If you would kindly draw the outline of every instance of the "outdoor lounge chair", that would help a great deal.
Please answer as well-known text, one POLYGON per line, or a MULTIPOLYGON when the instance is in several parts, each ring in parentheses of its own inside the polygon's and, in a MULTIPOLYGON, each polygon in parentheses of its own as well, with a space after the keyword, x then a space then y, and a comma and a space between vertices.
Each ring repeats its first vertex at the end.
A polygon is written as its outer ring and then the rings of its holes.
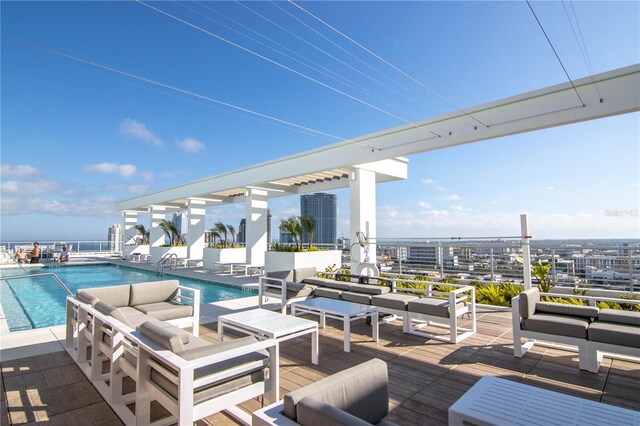
POLYGON ((278 373, 277 356, 277 342, 273 339, 259 341, 251 336, 214 344, 195 337, 183 334, 180 329, 173 327, 160 327, 152 322, 145 322, 138 327, 135 335, 138 339, 138 377, 136 397, 136 420, 138 425, 150 424, 151 401, 155 400, 173 416, 179 425, 192 425, 194 421, 224 410, 246 423, 250 424, 250 416, 234 406, 248 400, 265 394, 270 402, 277 401, 277 390, 274 385, 278 373))
POLYGON ((377 359, 373 359, 325 378, 316 382, 291 392, 285 396, 284 400, 254 412, 252 425, 256 426, 277 425, 292 425, 301 424, 306 426, 339 425, 366 425, 373 424, 390 426, 394 424, 384 418, 389 414, 388 374, 386 362, 377 359))

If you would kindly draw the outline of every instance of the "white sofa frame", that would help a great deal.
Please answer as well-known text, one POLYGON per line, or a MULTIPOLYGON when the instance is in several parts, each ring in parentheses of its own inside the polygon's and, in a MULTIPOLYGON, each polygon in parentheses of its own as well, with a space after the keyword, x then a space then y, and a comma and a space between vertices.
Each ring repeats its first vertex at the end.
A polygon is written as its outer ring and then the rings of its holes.
MULTIPOLYGON (((403 332, 450 343, 458 343, 474 334, 476 330, 476 321, 475 290, 474 286, 413 280, 400 280, 392 278, 392 293, 387 294, 399 293, 412 294, 444 300, 449 299, 449 318, 406 311, 377 306, 379 312, 393 315, 402 319, 403 323, 403 332), (428 326, 432 326, 450 329, 449 338, 439 334, 430 333, 420 330, 428 326), (472 323, 470 328, 460 327, 458 318, 466 314, 470 314, 472 323), (397 287, 397 282, 425 285, 425 289, 397 287), (447 292, 433 290, 433 286, 455 286, 455 290, 447 292), (459 304, 464 304, 459 308, 455 308, 459 304), (463 294, 469 292, 471 294, 463 294)), ((388 322, 387 319, 380 322, 388 322)))
MULTIPOLYGON (((167 321, 166 322, 181 328, 191 327, 193 336, 199 336, 200 310, 201 290, 179 285, 177 293, 173 300, 181 304, 185 301, 192 302, 193 306, 193 314, 189 316, 167 321)), ((78 348, 74 343, 80 331, 85 329, 87 325, 86 318, 84 322, 78 321, 79 317, 78 307, 85 304, 79 300, 74 296, 67 296, 66 303, 66 318, 65 345, 67 350, 74 359, 78 359, 78 348)))
POLYGON ((287 300, 287 281, 284 279, 269 277, 262 275, 259 278, 259 308, 263 307, 265 297, 278 297, 278 296, 269 296, 265 294, 268 288, 277 289, 279 296, 279 301, 282 313, 286 314, 287 307, 296 302, 306 300, 310 296, 296 297, 287 300))
POLYGON ((192 425, 194 421, 198 420, 221 411, 225 411, 246 424, 251 424, 251 416, 238 408, 237 404, 262 395, 271 403, 277 401, 277 391, 274 378, 279 374, 277 360, 278 342, 274 339, 268 339, 223 352, 188 361, 165 349, 135 332, 134 336, 138 338, 138 376, 136 398, 136 424, 141 425, 150 424, 150 400, 156 400, 176 419, 179 425, 192 425), (269 354, 269 374, 265 380, 194 405, 194 389, 232 377, 254 369, 262 365, 262 360, 220 372, 198 379, 193 376, 196 369, 218 363, 260 350, 267 350, 269 354), (151 367, 166 378, 177 385, 179 394, 177 399, 150 380, 151 367), (164 364, 178 372, 177 377, 153 358, 158 359, 164 364))
MULTIPOLYGON (((525 330, 521 329, 521 321, 519 305, 520 295, 512 298, 512 319, 514 350, 514 356, 522 357, 536 344, 545 347, 550 347, 579 353, 579 369, 597 373, 605 353, 610 358, 640 362, 640 348, 631 347, 591 341, 583 339, 525 330), (522 343, 523 338, 528 340, 522 343)), ((541 297, 546 296, 554 298, 569 298, 587 300, 590 306, 596 306, 598 301, 632 304, 640 304, 640 300, 621 299, 609 297, 587 296, 558 293, 540 293, 541 297)))

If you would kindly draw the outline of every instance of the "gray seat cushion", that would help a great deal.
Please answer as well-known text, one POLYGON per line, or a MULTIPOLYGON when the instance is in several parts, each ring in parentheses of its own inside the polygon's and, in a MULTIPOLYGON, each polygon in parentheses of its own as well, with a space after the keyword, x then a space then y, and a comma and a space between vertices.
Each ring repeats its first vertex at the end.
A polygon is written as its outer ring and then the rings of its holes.
POLYGON ((526 319, 522 319, 522 328, 525 330, 585 339, 587 338, 587 330, 591 321, 584 318, 550 314, 541 314, 535 314, 526 319))
POLYGON ((310 396, 319 401, 328 404, 333 407, 345 411, 351 415, 370 423, 375 424, 388 415, 388 377, 386 363, 378 359, 373 359, 366 362, 327 377, 321 380, 291 392, 284 397, 283 411, 285 416, 295 421, 299 418, 297 406, 300 401, 310 396))
POLYGON ((323 287, 319 287, 315 289, 314 293, 315 297, 321 297, 339 300, 341 299, 341 295, 343 292, 342 290, 330 288, 323 287))
POLYGON ((610 309, 601 309, 598 315, 598 320, 600 321, 616 323, 632 325, 640 326, 640 311, 633 311, 610 309))
POLYGON ((96 310, 117 320, 130 327, 134 328, 147 321, 150 317, 135 309, 127 306, 119 308, 117 308, 103 301, 98 301, 95 305, 96 310))
MULTIPOLYGON (((409 312, 413 312, 445 318, 450 318, 449 305, 449 299, 430 297, 426 297, 416 300, 408 301, 407 307, 409 312)), ((464 303, 458 303, 456 308, 460 308, 464 307, 464 303)))
POLYGON ((329 287, 329 284, 335 282, 335 280, 327 278, 317 277, 308 277, 310 278, 305 278, 302 282, 306 284, 310 284, 323 287, 329 287))
POLYGON ((341 296, 342 300, 367 305, 371 304, 372 294, 367 294, 351 292, 342 292, 341 296))
POLYGON ((596 318, 600 309, 596 307, 576 305, 560 303, 544 302, 537 302, 535 306, 535 313, 546 313, 579 317, 588 318, 596 318))
POLYGON ((593 341, 617 345, 631 347, 640 348, 640 326, 600 321, 595 321, 588 327, 588 336, 590 341, 593 341))
POLYGON ((117 308, 129 305, 130 293, 130 285, 118 285, 120 286, 115 286, 92 288, 78 290, 77 294, 79 298, 89 299, 93 297, 105 302, 117 308))
POLYGON ((193 315, 193 307, 189 305, 185 305, 174 302, 155 302, 157 303, 152 303, 134 306, 134 308, 145 314, 162 321, 166 321, 175 319, 188 317, 193 315))
POLYGON ((148 321, 141 324, 136 330, 143 336, 149 339, 163 348, 175 353, 178 353, 184 350, 184 344, 189 342, 190 339, 188 334, 184 333, 177 327, 172 326, 168 327, 162 326, 154 321, 148 321))
POLYGON ((178 280, 168 280, 164 281, 160 281, 141 283, 131 285, 129 306, 143 305, 171 300, 176 295, 179 284, 178 280))
POLYGON ((77 299, 82 302, 93 306, 99 301, 99 299, 92 295, 83 291, 78 291, 76 294, 77 299))
POLYGON ((368 294, 375 295, 385 294, 390 292, 390 288, 386 286, 377 285, 373 284, 361 284, 352 283, 350 286, 350 292, 356 292, 368 294))
MULTIPOLYGON (((268 353, 263 350, 233 358, 195 370, 194 378, 199 379, 219 372, 241 367, 247 364, 255 363, 255 365, 235 376, 220 382, 213 383, 194 390, 194 403, 196 404, 265 380, 264 370, 268 363, 268 353)), ((212 344, 196 337, 192 337, 189 345, 185 345, 185 349, 176 354, 185 359, 192 360, 226 351, 258 342, 252 335, 238 339, 230 340, 220 343, 212 344)), ((152 368, 150 379, 176 399, 178 396, 178 386, 152 368)))
POLYGON ((386 308, 398 310, 407 310, 407 306, 408 302, 419 299, 418 296, 413 295, 409 294, 399 293, 387 293, 389 294, 377 295, 373 295, 371 304, 382 308, 386 308))
POLYGON ((519 305, 520 317, 524 319, 528 318, 535 313, 536 305, 540 300, 540 293, 538 287, 534 287, 520 293, 519 298, 519 305))
MULTIPOLYGON (((302 283, 290 282, 289 281, 286 283, 287 293, 286 298, 289 299, 299 297, 307 297, 312 296, 316 287, 311 285, 307 285, 302 283)), ((279 288, 269 287, 265 289, 265 293, 271 294, 275 297, 280 297, 281 293, 281 289, 279 288)))

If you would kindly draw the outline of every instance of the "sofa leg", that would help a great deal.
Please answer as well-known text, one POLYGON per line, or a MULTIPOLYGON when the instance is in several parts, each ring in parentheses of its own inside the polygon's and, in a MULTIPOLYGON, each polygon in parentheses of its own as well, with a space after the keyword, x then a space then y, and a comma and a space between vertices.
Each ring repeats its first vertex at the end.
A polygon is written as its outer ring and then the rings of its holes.
POLYGON ((514 338, 514 356, 520 358, 524 356, 535 344, 535 340, 529 339, 523 344, 521 341, 521 337, 516 335, 514 338))

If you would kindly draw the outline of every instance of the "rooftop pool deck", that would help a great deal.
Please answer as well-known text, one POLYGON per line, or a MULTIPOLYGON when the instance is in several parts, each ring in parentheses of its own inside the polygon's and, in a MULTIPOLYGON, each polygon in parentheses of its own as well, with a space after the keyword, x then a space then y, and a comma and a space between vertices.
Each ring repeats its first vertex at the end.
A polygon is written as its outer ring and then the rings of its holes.
MULTIPOLYGON (((635 410, 640 410, 640 364, 605 358, 598 375, 579 370, 577 353, 536 346, 523 358, 513 357, 511 312, 478 307, 477 334, 456 345, 404 333, 399 320, 380 326, 380 342, 372 342, 370 328, 362 321, 353 323, 351 353, 343 352, 343 335, 341 323, 327 319, 327 327, 320 331, 320 364, 312 365, 310 357, 310 338, 304 336, 281 343, 280 356, 280 396, 337 372, 372 358, 380 358, 388 363, 390 387, 390 420, 402 425, 430 424, 435 425, 447 424, 447 409, 483 376, 490 375, 563 393, 635 410)), ((2 335, 2 348, 0 352, 1 382, 0 424, 25 424, 33 422, 51 422, 55 424, 121 424, 119 420, 65 352, 61 343, 64 333, 63 326, 2 335), (40 344, 35 335, 47 335, 40 344)), ((200 330, 201 336, 210 341, 217 341, 217 317, 222 314, 257 307, 257 296, 203 305, 200 330)), ((186 276, 198 275, 219 282, 224 279, 227 284, 256 286, 257 277, 224 276, 192 268, 188 270, 178 270, 178 274, 186 276)), ((227 425, 237 423, 225 414, 216 414, 197 423, 205 425, 227 425)), ((262 407, 258 400, 250 400, 240 406, 246 411, 252 412, 262 407)), ((150 265, 139 264, 143 268, 154 268, 150 265)))

